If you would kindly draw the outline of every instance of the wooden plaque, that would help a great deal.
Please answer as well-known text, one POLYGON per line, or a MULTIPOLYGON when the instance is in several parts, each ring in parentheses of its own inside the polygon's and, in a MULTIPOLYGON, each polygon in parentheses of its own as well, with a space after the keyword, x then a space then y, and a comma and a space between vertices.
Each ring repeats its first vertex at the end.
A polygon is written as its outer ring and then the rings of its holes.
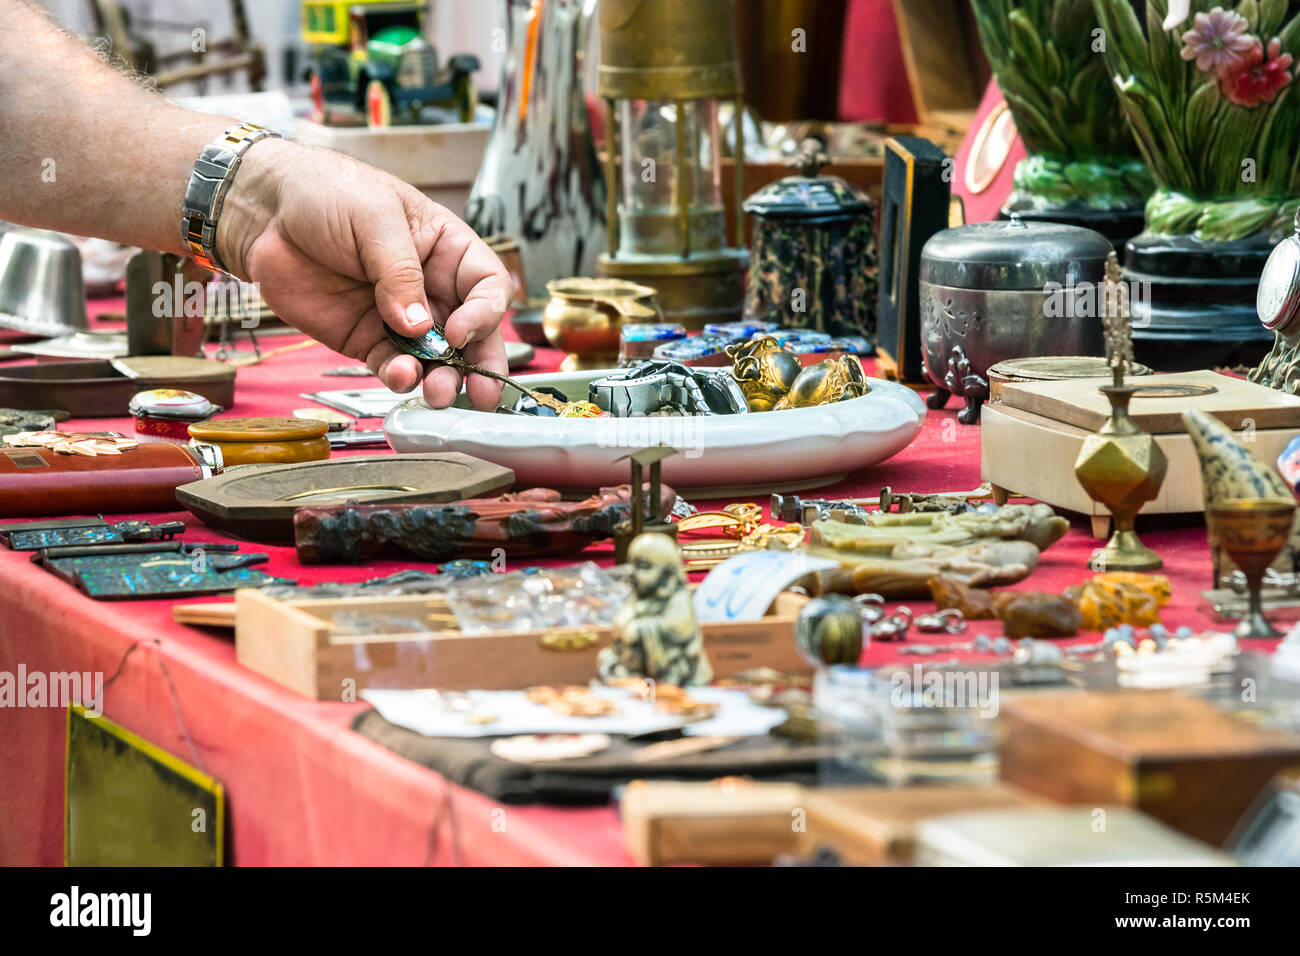
POLYGON ((951 167, 945 154, 931 142, 920 138, 898 137, 887 141, 882 205, 877 336, 878 367, 888 371, 886 376, 908 383, 925 383, 920 333, 921 314, 919 284, 921 249, 929 238, 949 225, 951 167))
POLYGON ((208 525, 235 536, 260 542, 293 544, 293 516, 297 508, 312 505, 343 504, 350 500, 373 504, 425 504, 455 501, 505 491, 515 482, 512 470, 465 454, 444 452, 419 454, 359 456, 305 463, 238 468, 214 477, 186 484, 176 489, 177 500, 208 525))

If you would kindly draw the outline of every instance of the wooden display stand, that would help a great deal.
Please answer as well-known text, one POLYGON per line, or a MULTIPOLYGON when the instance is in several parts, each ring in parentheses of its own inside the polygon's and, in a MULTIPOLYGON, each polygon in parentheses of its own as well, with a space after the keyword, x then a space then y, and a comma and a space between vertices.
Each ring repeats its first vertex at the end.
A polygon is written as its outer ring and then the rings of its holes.
MULTIPOLYGON (((276 600, 252 588, 236 591, 235 614, 237 662, 305 696, 320 700, 338 700, 344 686, 359 692, 364 689, 517 690, 540 684, 585 684, 597 675, 597 652, 612 643, 612 630, 607 627, 465 635, 455 628, 455 617, 442 597, 426 595, 380 598, 323 598, 293 601, 276 600), (434 633, 336 635, 330 619, 342 611, 422 620, 434 633)), ((704 644, 717 680, 761 667, 789 673, 811 673, 811 667, 797 654, 793 624, 807 597, 785 591, 761 621, 704 623, 704 644)))
MULTIPOLYGON (((1091 517, 1094 537, 1103 538, 1109 535, 1110 513, 1087 495, 1074 473, 1074 464, 1085 439, 1104 424, 1110 413, 1109 403, 1097 389, 1109 379, 1078 379, 1039 383, 1006 383, 1002 388, 1002 401, 984 406, 981 421, 981 476, 995 487, 995 500, 1002 504, 1008 491, 1091 517)), ((1134 398, 1129 411, 1137 425, 1153 435, 1169 461, 1167 475, 1157 499, 1143 506, 1141 515, 1201 512, 1204 506, 1200 464, 1193 442, 1183 429, 1181 413, 1194 407, 1214 416, 1246 437, 1252 452, 1263 461, 1274 461, 1290 440, 1300 433, 1300 398, 1211 371, 1133 378, 1131 385, 1199 384, 1215 387, 1213 394, 1192 397, 1134 398)))
POLYGON ((425 125, 415 124, 380 128, 327 126, 300 117, 295 120, 294 136, 300 142, 336 150, 389 173, 418 188, 434 201, 446 207, 458 216, 463 216, 471 188, 480 167, 491 127, 491 123, 425 125))

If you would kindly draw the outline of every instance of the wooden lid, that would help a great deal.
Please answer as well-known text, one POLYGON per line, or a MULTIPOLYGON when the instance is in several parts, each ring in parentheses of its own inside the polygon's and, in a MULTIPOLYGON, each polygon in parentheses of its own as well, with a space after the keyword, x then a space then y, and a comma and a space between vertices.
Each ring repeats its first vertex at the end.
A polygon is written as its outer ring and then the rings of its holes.
MULTIPOLYGON (((1082 356, 1040 356, 999 361, 988 369, 989 380, 1012 381, 1050 381, 1085 378, 1110 378, 1112 374, 1106 358, 1082 356)), ((1139 363, 1134 363, 1125 376, 1147 376, 1153 374, 1153 369, 1139 363)))
MULTIPOLYGON (((1219 419, 1233 429, 1245 428, 1247 422, 1260 429, 1300 427, 1300 397, 1207 370, 1150 376, 1125 381, 1142 389, 1134 395, 1129 407, 1130 415, 1139 428, 1151 434, 1177 434, 1185 432, 1181 413, 1195 408, 1219 419)), ((1041 382, 1007 382, 1001 386, 1001 404, 1091 431, 1097 431, 1111 415, 1110 403, 1098 388, 1105 383, 1092 378, 1041 382)))
POLYGON ((198 382, 225 381, 234 378, 236 369, 224 363, 191 357, 162 355, 158 356, 129 356, 112 359, 111 365, 126 377, 146 383, 155 382, 169 384, 184 381, 198 382))
POLYGON ((328 423, 292 417, 257 417, 247 418, 230 417, 212 419, 189 426, 190 438, 212 442, 261 442, 296 441, 320 437, 327 433, 328 423))

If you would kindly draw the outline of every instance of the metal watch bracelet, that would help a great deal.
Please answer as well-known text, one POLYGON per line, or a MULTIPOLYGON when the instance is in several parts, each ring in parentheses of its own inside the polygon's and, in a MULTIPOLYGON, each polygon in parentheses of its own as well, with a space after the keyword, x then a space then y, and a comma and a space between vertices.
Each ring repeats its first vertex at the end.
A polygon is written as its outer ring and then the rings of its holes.
POLYGON ((231 127, 219 138, 205 147, 193 168, 185 194, 182 213, 182 238, 191 256, 207 269, 223 273, 227 271, 216 252, 216 234, 225 197, 247 150, 260 139, 279 137, 279 133, 256 125, 244 123, 231 127))

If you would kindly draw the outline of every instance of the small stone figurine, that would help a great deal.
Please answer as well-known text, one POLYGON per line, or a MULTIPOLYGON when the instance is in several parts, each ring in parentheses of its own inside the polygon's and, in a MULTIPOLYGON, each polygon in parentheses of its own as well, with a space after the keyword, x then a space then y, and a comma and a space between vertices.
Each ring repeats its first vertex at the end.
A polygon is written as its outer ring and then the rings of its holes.
POLYGON ((599 652, 598 671, 601 680, 632 677, 650 678, 656 682, 680 686, 707 685, 712 681, 713 672, 703 647, 702 633, 695 614, 685 572, 677 545, 670 537, 657 533, 646 533, 635 538, 628 550, 635 599, 616 617, 614 645, 599 652))

